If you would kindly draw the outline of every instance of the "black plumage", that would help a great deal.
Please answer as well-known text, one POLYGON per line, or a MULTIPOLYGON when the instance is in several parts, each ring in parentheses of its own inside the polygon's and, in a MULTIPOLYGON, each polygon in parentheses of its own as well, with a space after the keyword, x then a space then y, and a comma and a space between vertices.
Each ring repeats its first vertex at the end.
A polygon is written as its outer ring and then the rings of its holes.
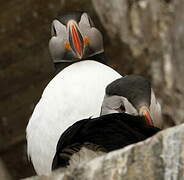
POLYGON ((77 122, 68 128, 61 136, 58 143, 56 153, 53 161, 52 168, 53 169, 60 167, 65 167, 68 165, 70 156, 74 153, 80 150, 81 147, 87 144, 97 145, 100 150, 105 152, 109 152, 118 149, 122 148, 130 144, 136 143, 150 137, 159 131, 161 129, 146 125, 145 118, 138 116, 134 116, 124 113, 115 113, 113 114, 105 115, 98 118, 81 120, 77 122), (65 157, 66 152, 69 154, 65 157), (71 150, 67 152, 67 149, 71 150))
POLYGON ((83 58, 80 60, 75 60, 71 62, 55 62, 54 65, 55 70, 55 74, 57 74, 66 67, 67 67, 72 64, 78 62, 85 60, 93 60, 101 63, 107 65, 108 60, 105 55, 103 51, 102 53, 98 54, 95 55, 90 57, 84 58, 83 58))
POLYGON ((151 100, 151 85, 150 81, 149 81, 143 77, 138 75, 127 75, 129 76, 125 76, 114 81, 106 87, 106 94, 110 96, 114 95, 126 97, 132 105, 134 105, 136 109, 140 104, 142 102, 146 103, 149 107, 150 106, 151 100))

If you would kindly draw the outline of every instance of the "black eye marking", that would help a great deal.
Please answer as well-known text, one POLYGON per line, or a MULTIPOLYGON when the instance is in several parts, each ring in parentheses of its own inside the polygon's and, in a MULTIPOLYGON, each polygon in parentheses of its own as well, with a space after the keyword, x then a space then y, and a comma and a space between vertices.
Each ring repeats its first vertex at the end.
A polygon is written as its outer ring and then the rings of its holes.
POLYGON ((120 104, 122 105, 118 108, 123 112, 127 111, 126 110, 124 106, 125 105, 120 104))
POLYGON ((57 33, 54 25, 52 25, 52 36, 57 36, 57 33))
POLYGON ((89 23, 91 27, 94 27, 94 24, 90 16, 88 14, 88 17, 89 23))

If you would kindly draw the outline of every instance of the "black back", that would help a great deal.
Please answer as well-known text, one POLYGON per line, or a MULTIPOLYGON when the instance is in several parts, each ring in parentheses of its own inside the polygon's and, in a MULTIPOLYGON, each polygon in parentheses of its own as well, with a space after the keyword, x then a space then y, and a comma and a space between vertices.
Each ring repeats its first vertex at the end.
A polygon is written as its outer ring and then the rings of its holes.
POLYGON ((125 113, 116 113, 102 116, 98 118, 90 119, 85 119, 77 122, 67 129, 61 136, 57 145, 56 153, 53 161, 52 168, 53 169, 60 167, 64 167, 68 164, 69 158, 63 158, 61 155, 65 148, 72 146, 73 144, 77 144, 82 146, 85 143, 89 143, 98 145, 102 147, 107 152, 118 149, 122 148, 130 144, 138 142, 143 140, 157 133, 160 129, 151 126, 147 126, 144 118, 130 115, 125 113))
POLYGON ((93 56, 89 57, 85 59, 78 60, 71 62, 60 62, 54 63, 55 70, 55 74, 56 74, 58 73, 66 67, 67 67, 72 64, 78 62, 85 60, 93 60, 101 63, 106 65, 107 63, 107 59, 104 53, 105 52, 98 54, 97 54, 93 56))

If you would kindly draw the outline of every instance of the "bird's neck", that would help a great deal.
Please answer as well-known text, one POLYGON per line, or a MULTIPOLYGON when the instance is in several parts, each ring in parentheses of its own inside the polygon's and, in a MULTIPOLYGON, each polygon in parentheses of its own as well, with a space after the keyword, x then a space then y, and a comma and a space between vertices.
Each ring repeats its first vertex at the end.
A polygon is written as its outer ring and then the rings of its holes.
POLYGON ((86 60, 94 60, 106 65, 107 63, 107 59, 104 52, 103 52, 99 54, 96 54, 96 55, 83 59, 86 60))
POLYGON ((85 60, 93 60, 101 63, 106 65, 107 60, 103 51, 102 53, 98 54, 95 55, 87 58, 72 62, 60 62, 54 63, 55 70, 55 74, 57 74, 62 70, 67 67, 77 62, 79 62, 85 60))

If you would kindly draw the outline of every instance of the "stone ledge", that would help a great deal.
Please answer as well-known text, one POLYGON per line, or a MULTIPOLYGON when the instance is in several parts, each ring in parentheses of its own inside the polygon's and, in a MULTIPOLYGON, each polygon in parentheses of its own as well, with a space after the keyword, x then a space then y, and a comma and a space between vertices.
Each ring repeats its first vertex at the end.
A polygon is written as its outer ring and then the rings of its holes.
POLYGON ((184 179, 184 155, 183 157, 184 149, 184 125, 180 125, 166 130, 159 133, 153 137, 146 140, 142 142, 128 146, 124 148, 107 154, 97 158, 87 163, 80 164, 79 166, 72 170, 67 170, 62 173, 62 170, 58 170, 50 175, 37 177, 28 178, 25 180, 73 180, 71 179, 80 180, 112 180, 117 179, 130 180, 134 179, 139 180, 147 179, 145 180, 176 180, 174 179, 180 180, 184 179))

